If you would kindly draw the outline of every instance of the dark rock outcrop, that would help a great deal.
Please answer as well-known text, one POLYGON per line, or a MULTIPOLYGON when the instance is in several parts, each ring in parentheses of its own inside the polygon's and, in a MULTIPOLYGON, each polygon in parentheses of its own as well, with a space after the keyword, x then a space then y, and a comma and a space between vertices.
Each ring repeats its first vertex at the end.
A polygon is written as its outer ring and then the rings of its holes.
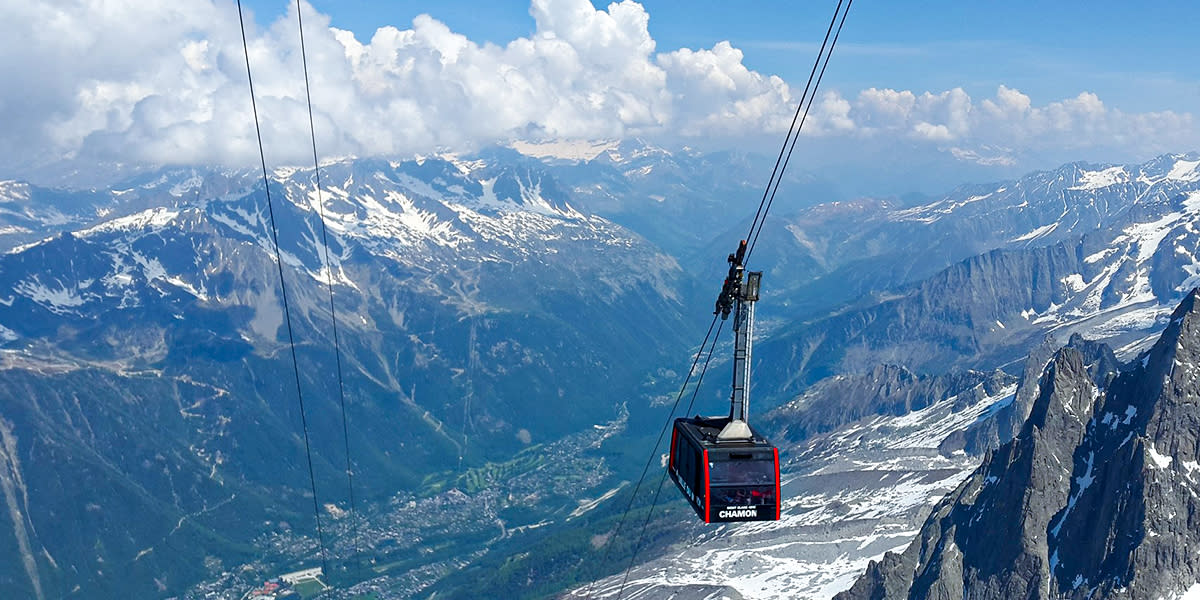
POLYGON ((1200 580, 1200 468, 1200 302, 1194 289, 1176 310, 1160 340, 1130 368, 1116 376, 1106 348, 1078 341, 1058 352, 1043 373, 1029 417, 1017 437, 988 455, 978 470, 935 508, 913 543, 902 554, 890 554, 871 564, 865 574, 837 599, 1131 598, 1177 597, 1200 580))
MULTIPOLYGON (((945 454, 960 450, 977 455, 996 448, 1014 438, 1022 429, 1040 392, 1039 382, 1042 372, 1060 347, 1056 339, 1051 335, 1045 338, 1042 343, 1031 351, 1025 362, 1014 401, 998 410, 994 418, 979 421, 966 430, 952 435, 941 445, 940 450, 945 454)), ((1120 364, 1111 350, 1106 344, 1086 339, 1075 333, 1068 341, 1067 346, 1078 350, 1093 382, 1100 389, 1105 389, 1120 370, 1120 364)))

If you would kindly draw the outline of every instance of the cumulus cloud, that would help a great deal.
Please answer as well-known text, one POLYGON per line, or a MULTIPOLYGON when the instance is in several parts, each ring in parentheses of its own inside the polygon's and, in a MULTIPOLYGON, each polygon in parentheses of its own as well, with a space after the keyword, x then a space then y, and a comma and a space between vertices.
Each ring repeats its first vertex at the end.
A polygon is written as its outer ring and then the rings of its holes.
MULTIPOLYGON (((659 49, 648 31, 649 14, 638 2, 623 0, 597 10, 589 0, 531 0, 534 33, 501 46, 472 41, 429 15, 418 16, 407 28, 382 27, 367 41, 330 26, 330 19, 303 5, 318 143, 323 155, 408 155, 513 140, 621 138, 632 135, 712 145, 757 136, 780 136, 789 125, 799 91, 780 78, 746 68, 742 51, 723 41, 708 49, 659 49)), ((0 75, 7 84, 0 94, 0 161, 10 168, 72 158, 135 162, 244 164, 258 161, 236 7, 230 0, 183 0, 149 3, 132 0, 84 0, 40 2, 0 1, 0 75)), ((1004 164, 1004 149, 1045 147, 1069 150, 1122 145, 1146 152, 1186 149, 1198 140, 1193 115, 1168 112, 1128 114, 1107 106, 1091 93, 1039 106, 1019 91, 1001 86, 993 97, 976 101, 960 88, 932 93, 872 88, 851 95, 828 91, 817 98, 805 133, 841 143, 914 144, 975 164, 1004 164)), ((247 21, 250 57, 269 162, 303 163, 307 158, 308 121, 294 4, 286 15, 262 29, 247 21)))
POLYGON ((1071 98, 1035 107, 1030 97, 1017 90, 1000 85, 994 97, 976 101, 960 88, 937 93, 871 88, 860 92, 850 101, 835 92, 827 92, 820 106, 837 106, 836 110, 819 109, 817 119, 838 124, 834 129, 817 127, 810 135, 848 137, 862 141, 889 141, 930 146, 943 151, 960 160, 986 165, 1012 165, 1015 161, 1006 155, 1025 149, 1043 153, 1068 155, 1072 152, 1117 151, 1124 157, 1193 149, 1199 138, 1194 115, 1169 111, 1129 114, 1107 106, 1093 93, 1083 92, 1071 98))

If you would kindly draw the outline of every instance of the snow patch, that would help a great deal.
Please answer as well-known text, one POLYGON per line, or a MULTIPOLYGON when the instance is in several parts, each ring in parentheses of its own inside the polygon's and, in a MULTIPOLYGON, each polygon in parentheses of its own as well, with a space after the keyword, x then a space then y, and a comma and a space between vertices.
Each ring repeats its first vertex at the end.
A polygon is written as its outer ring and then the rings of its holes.
POLYGON ((587 141, 553 140, 554 141, 535 142, 515 141, 510 144, 511 148, 524 155, 539 158, 555 158, 569 160, 587 161, 595 158, 606 151, 611 151, 610 154, 615 154, 620 141, 587 141))
POLYGON ((150 281, 161 279, 165 280, 167 277, 167 272, 159 260, 155 257, 148 258, 137 252, 132 252, 131 255, 134 261, 140 265, 147 280, 150 281))
POLYGON ((1153 222, 1136 224, 1126 228, 1121 236, 1113 241, 1117 243, 1126 242, 1136 243, 1138 250, 1137 263, 1143 263, 1153 256, 1162 240, 1167 235, 1171 229, 1184 215, 1180 213, 1171 213, 1153 222))
POLYGON ((907 435, 899 436, 885 444, 889 449, 916 448, 936 449, 951 434, 1011 403, 1015 397, 1016 386, 1012 385, 957 413, 946 414, 948 405, 952 407, 958 396, 950 398, 927 407, 890 420, 890 426, 904 428, 913 427, 913 432, 907 435))
POLYGON ((207 291, 205 287, 202 283, 198 288, 185 281, 181 278, 176 276, 168 276, 163 279, 169 283, 184 290, 198 299, 204 301, 208 301, 207 291))
POLYGON ((1147 443, 1146 448, 1149 455, 1154 464, 1160 469, 1168 469, 1173 460, 1173 457, 1160 455, 1152 443, 1147 443))
POLYGON ((0 181, 0 202, 12 202, 20 200, 29 200, 31 197, 31 190, 29 184, 11 180, 0 181))
POLYGON ((140 230, 150 228, 162 228, 169 224, 180 215, 179 211, 162 207, 158 207, 123 217, 114 219, 84 230, 78 233, 85 235, 100 232, 110 232, 140 230))
POLYGON ((1145 331, 1152 330, 1162 317, 1169 314, 1172 308, 1168 306, 1157 305, 1133 310, 1128 310, 1122 305, 1111 311, 1106 311, 1105 315, 1116 314, 1087 329, 1086 335, 1095 338, 1109 338, 1133 331, 1145 331))
POLYGON ((64 314, 73 311, 69 309, 85 304, 86 300, 79 292, 79 287, 69 287, 59 283, 54 288, 41 282, 36 274, 32 279, 19 281, 13 290, 23 295, 42 306, 48 310, 57 314, 64 314))
POLYGON ((1084 258, 1084 262, 1091 264, 1105 259, 1116 251, 1112 248, 1106 248, 1084 258))
MULTIPOLYGON (((1078 487, 1076 491, 1068 500, 1068 504, 1058 522, 1050 531, 1053 538, 1058 536, 1062 527, 1079 499, 1087 488, 1096 480, 1093 474, 1094 462, 1094 452, 1089 452, 1087 460, 1087 467, 1085 473, 1076 479, 1075 483, 1078 487)), ((1057 562, 1057 549, 1052 562, 1051 571, 1053 572, 1054 566, 1057 562)))
POLYGON ((1077 293, 1087 288, 1088 283, 1084 281, 1081 274, 1076 273, 1067 276, 1061 279, 1061 282, 1069 288, 1073 292, 1077 293))
POLYGON ((203 179, 198 175, 194 174, 189 178, 174 185, 169 189, 169 194, 173 196, 180 197, 186 193, 193 190, 199 189, 203 183, 203 179))
POLYGON ((1185 211, 1191 214, 1200 213, 1200 191, 1188 191, 1182 203, 1185 211))
POLYGON ((1183 594, 1178 600, 1200 600, 1200 582, 1198 582, 1189 587, 1183 594))
POLYGON ((1028 241, 1043 237, 1053 232, 1058 227, 1058 223, 1055 222, 1050 224, 1039 227, 1021 236, 1012 239, 1010 242, 1017 242, 1028 241))
POLYGON ((1177 160, 1170 172, 1167 174, 1166 179, 1178 181, 1195 181, 1200 180, 1200 174, 1197 173, 1197 166, 1200 166, 1200 160, 1195 161, 1181 160, 1177 160))
POLYGON ((1067 189, 1076 190, 1091 190, 1103 188, 1122 183, 1128 182, 1130 178, 1129 173, 1125 171, 1124 167, 1116 166, 1099 171, 1090 171, 1082 172, 1078 179, 1079 183, 1075 186, 1067 189))

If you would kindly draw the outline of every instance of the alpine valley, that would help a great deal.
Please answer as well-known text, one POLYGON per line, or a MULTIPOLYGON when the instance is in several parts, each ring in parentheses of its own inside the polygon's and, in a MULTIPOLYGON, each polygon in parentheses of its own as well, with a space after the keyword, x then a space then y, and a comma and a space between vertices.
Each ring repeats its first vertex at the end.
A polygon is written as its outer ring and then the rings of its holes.
MULTIPOLYGON (((276 169, 268 191, 255 170, 155 168, 89 190, 0 182, 0 562, 0 596, 16 598, 239 598, 275 574, 321 566, 330 598, 616 597, 739 598, 990 598, 1020 589, 1057 597, 1178 597, 1196 582, 1195 473, 1196 286, 1200 275, 1200 155, 1168 155, 1137 165, 1071 164, 1011 181, 966 185, 937 198, 844 198, 835 182, 805 173, 787 178, 749 266, 765 271, 754 370, 755 423, 779 445, 784 462, 784 511, 780 522, 703 527, 670 488, 654 510, 658 460, 634 497, 635 484, 691 363, 726 266, 722 260, 744 234, 770 163, 756 157, 659 148, 638 140, 591 145, 587 155, 564 158, 528 145, 412 160, 350 159, 311 169, 276 169)), ((695 411, 718 414, 727 408, 730 348, 722 344, 696 399, 695 411)))

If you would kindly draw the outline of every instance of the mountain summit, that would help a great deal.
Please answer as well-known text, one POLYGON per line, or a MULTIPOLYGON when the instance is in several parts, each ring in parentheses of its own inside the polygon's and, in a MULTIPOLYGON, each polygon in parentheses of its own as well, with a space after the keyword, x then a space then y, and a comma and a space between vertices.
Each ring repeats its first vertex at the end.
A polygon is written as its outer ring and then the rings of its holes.
POLYGON ((1200 512, 1200 469, 1197 427, 1200 423, 1200 290, 1192 290, 1171 316, 1170 324, 1154 346, 1103 387, 1106 378, 1093 371, 1107 361, 1086 365, 1083 354, 1070 346, 1059 351, 1043 372, 1031 414, 1019 436, 987 456, 981 466, 934 509, 915 540, 900 554, 888 553, 837 599, 1132 598, 1177 597, 1200 589, 1200 529, 1194 523, 1200 512))

